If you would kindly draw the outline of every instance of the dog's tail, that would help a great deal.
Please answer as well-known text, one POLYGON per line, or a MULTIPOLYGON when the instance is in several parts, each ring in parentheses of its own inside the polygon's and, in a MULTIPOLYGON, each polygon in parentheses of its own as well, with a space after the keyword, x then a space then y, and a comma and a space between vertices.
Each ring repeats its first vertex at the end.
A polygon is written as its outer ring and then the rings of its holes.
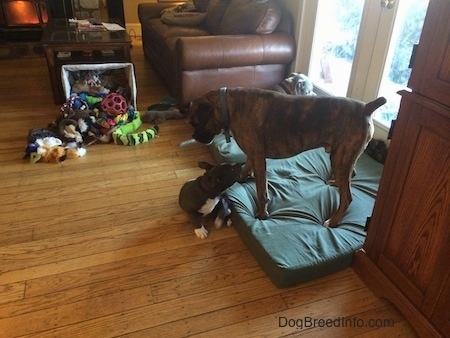
POLYGON ((365 105, 365 113, 368 117, 369 116, 377 109, 383 105, 387 102, 385 98, 384 97, 380 97, 370 102, 365 105))

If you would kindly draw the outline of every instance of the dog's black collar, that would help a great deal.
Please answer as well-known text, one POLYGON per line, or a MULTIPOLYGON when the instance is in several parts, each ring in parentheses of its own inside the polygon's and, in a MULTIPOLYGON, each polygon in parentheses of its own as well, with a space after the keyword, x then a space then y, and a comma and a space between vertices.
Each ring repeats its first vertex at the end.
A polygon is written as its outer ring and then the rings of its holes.
POLYGON ((226 101, 226 92, 227 88, 226 87, 222 87, 221 89, 220 87, 220 95, 221 113, 221 117, 224 130, 224 134, 227 142, 228 144, 230 141, 229 118, 226 101))

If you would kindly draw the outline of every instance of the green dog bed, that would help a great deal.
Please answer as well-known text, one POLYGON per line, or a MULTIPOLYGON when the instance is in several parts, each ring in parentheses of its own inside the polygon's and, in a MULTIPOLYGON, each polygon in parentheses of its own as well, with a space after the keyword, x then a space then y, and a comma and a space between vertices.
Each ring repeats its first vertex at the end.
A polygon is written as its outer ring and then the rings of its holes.
MULTIPOLYGON (((331 176, 331 169, 329 155, 321 148, 308 151, 287 159, 275 160, 267 159, 268 192, 270 199, 268 207, 270 217, 266 220, 255 219, 257 204, 256 188, 253 180, 240 184, 235 184, 226 191, 233 205, 231 219, 235 228, 263 269, 277 287, 287 287, 332 273, 350 266, 354 252, 363 246, 365 238, 365 226, 367 218, 371 216, 374 203, 383 166, 366 154, 361 155, 356 166, 357 173, 351 182, 353 200, 337 228, 324 228, 323 223, 339 205, 339 196, 337 188, 326 183, 331 176)), ((227 143, 222 135, 215 137, 212 147, 213 154, 218 162, 243 162, 245 156, 235 142, 227 143)))

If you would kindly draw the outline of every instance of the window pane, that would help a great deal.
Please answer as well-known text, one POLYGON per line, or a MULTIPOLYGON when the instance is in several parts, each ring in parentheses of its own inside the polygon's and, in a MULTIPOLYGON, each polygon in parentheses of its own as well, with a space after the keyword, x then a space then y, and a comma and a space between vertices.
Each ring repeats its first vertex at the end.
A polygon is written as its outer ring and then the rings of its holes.
POLYGON ((374 118, 386 126, 390 126, 392 120, 396 118, 401 98, 396 92, 405 89, 412 70, 408 68, 413 47, 413 45, 418 43, 419 41, 425 16, 429 1, 425 0, 403 0, 399 2, 399 6, 390 43, 382 79, 379 92, 379 96, 384 96, 387 100, 386 104, 376 111, 374 118))
POLYGON ((339 96, 345 96, 347 91, 362 14, 364 4, 364 0, 319 0, 318 9, 315 27, 313 46, 309 76, 316 85, 333 94, 339 96))

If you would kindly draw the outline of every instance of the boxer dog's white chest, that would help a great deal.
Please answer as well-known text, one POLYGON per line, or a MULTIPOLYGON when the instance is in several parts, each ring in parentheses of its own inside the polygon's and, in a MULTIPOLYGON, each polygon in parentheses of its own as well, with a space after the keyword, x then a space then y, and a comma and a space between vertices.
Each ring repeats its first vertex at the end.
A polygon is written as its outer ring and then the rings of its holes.
POLYGON ((213 199, 207 199, 204 205, 197 211, 204 215, 207 215, 211 213, 214 209, 218 202, 220 201, 220 197, 216 197, 213 199))

